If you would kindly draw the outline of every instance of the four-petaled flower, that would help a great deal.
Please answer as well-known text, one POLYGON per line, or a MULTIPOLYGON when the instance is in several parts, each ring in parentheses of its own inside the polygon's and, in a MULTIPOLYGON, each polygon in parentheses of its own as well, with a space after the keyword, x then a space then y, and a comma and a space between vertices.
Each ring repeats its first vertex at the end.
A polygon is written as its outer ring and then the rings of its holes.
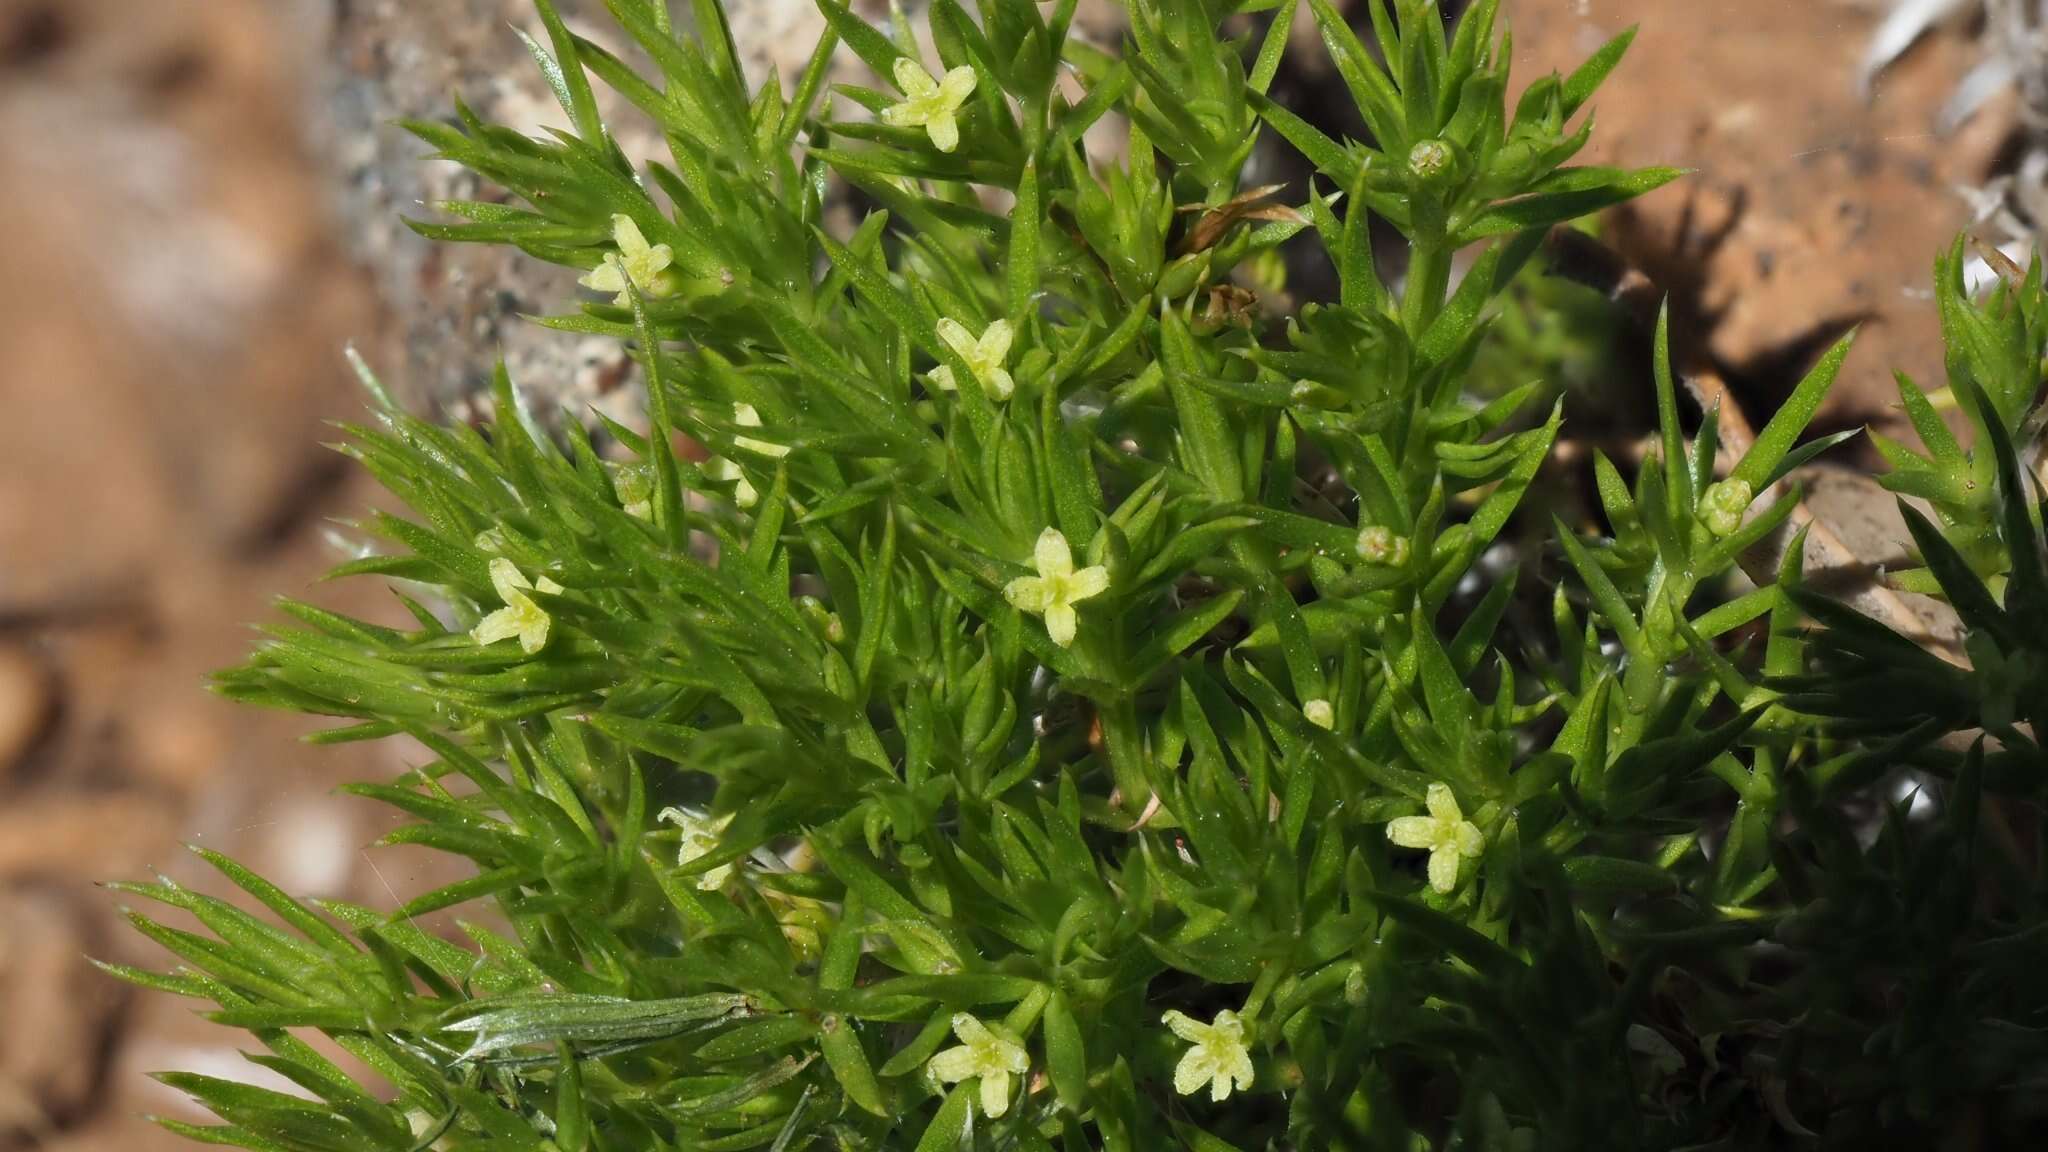
MULTIPOLYGON (((719 836, 731 822, 732 814, 711 818, 690 810, 676 807, 666 807, 658 814, 657 820, 675 823, 681 831, 678 865, 683 866, 717 849, 719 836)), ((732 872, 732 864, 725 864, 709 870, 697 878, 697 888, 702 891, 714 891, 720 888, 732 872)))
POLYGON ((535 590, 552 595, 565 591, 560 585, 543 575, 537 584, 530 583, 509 558, 498 557, 490 561, 489 570, 493 585, 505 606, 484 617, 471 632, 472 640, 481 645, 490 645, 502 640, 517 637, 524 652, 530 655, 539 652, 546 643, 550 628, 550 616, 526 593, 535 590))
POLYGON ((608 254, 603 263, 578 281, 582 286, 596 291, 615 293, 614 305, 623 309, 631 306, 631 287, 637 287, 644 296, 659 297, 668 293, 662 277, 673 261, 673 249, 667 244, 649 245, 640 229, 631 217, 621 214, 613 216, 613 237, 617 252, 608 254))
POLYGON ((1462 858, 1477 858, 1483 853, 1485 840, 1479 828, 1465 819, 1452 791, 1441 782, 1428 785, 1426 800, 1429 816, 1411 816, 1394 819, 1387 826, 1387 836, 1393 843, 1407 848, 1427 850, 1430 854, 1427 871, 1430 885, 1437 893, 1448 894, 1456 887, 1462 858))
POLYGON ((1055 644, 1065 648, 1073 642, 1077 627, 1076 603, 1101 594, 1110 584, 1108 569, 1098 565, 1075 571, 1067 539, 1057 529, 1048 527, 1040 535, 1034 549, 1034 563, 1039 575, 1014 579, 1006 586, 1004 594, 1009 603, 1021 611, 1043 616, 1048 634, 1055 644))
POLYGON ((896 84, 906 98, 903 102, 885 108, 881 113, 883 123, 896 127, 924 127, 934 147, 949 154, 958 146, 959 134, 956 117, 962 105, 976 87, 977 77, 971 66, 962 65, 949 70, 942 79, 936 79, 916 60, 906 56, 898 58, 892 68, 896 84))
POLYGON ((1211 1024, 1205 1025, 1179 1011, 1170 1011, 1161 1019, 1175 1035, 1193 1044, 1176 1066, 1173 1088, 1181 1095, 1190 1095, 1208 1083, 1212 1101, 1221 1102, 1229 1096, 1234 1086, 1238 1090, 1248 1090, 1253 1082, 1254 1071, 1241 1020, 1234 1011, 1220 1010, 1211 1024))
MULTIPOLYGON (((997 401, 1009 399, 1014 390, 1014 380, 1005 365, 1013 340, 1013 329, 1007 321, 999 319, 989 324, 977 339, 959 322, 946 317, 936 324, 936 333, 968 366, 977 382, 997 401)), ((941 365, 931 372, 929 377, 934 386, 944 391, 954 391, 957 386, 951 366, 941 365)))
POLYGON ((1010 1037, 1000 1034, 967 1013, 956 1013, 951 1020, 952 1029, 963 1044, 934 1055, 927 1065, 933 1076, 943 1083, 954 1083, 978 1078, 981 1109, 991 1119, 1000 1117, 1008 1110, 1011 1076, 1024 1073, 1029 1067, 1029 1057, 1023 1046, 1010 1037))
MULTIPOLYGON (((736 436, 734 440, 735 447, 744 450, 775 458, 787 456, 791 450, 789 446, 765 441, 745 436, 736 436)), ((738 401, 734 406, 735 422, 738 426, 746 428, 763 428, 763 421, 758 411, 753 405, 738 401)))

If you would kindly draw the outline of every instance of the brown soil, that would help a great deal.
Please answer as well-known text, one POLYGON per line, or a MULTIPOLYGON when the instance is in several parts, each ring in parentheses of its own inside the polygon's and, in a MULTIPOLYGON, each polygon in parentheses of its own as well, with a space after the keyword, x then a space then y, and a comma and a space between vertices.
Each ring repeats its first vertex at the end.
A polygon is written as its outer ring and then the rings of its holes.
POLYGON ((1593 104, 1599 123, 1585 161, 1626 166, 1665 165, 1693 169, 1692 175, 1611 215, 1604 235, 1671 295, 1674 340, 1685 368, 1717 370, 1760 416, 1828 345, 1857 324, 1862 332, 1822 424, 1839 427, 1892 418, 1894 368, 1932 387, 1944 380, 1938 322, 1928 302, 1934 258, 1970 219, 1956 186, 1983 182, 2013 126, 2011 104, 1992 108, 1951 139, 1933 132, 1935 116, 1974 52, 1964 40, 1932 40, 1894 69, 1869 103, 1857 94, 1857 69, 1870 25, 1841 3, 1744 0, 1656 5, 1525 0, 1507 5, 1523 81, 1554 68, 1567 69, 1634 19, 1641 30, 1623 67, 1593 104))
MULTIPOLYGON (((418 860, 373 847, 382 816, 327 793, 338 781, 393 772, 402 748, 305 749, 306 720, 233 709, 204 692, 204 675, 244 655, 276 594, 306 595, 362 615, 392 610, 372 586, 311 587, 335 556, 326 531, 375 495, 319 446, 326 420, 359 411, 337 351, 353 337, 415 398, 451 408, 502 340, 531 380, 567 398, 594 400, 619 391, 617 353, 522 329, 507 317, 551 297, 548 278, 498 254, 438 254, 388 224, 388 211, 447 184, 381 121, 437 110, 449 83, 510 111, 545 107, 504 24, 514 0, 415 5, 388 0, 0 0, 0 186, 8 189, 10 237, 0 259, 0 505, 0 1019, 0 1145, 79 1150, 176 1148, 140 1115, 199 1116, 143 1073, 174 1065, 239 1076, 235 1037, 162 996, 129 997, 77 960, 83 953, 156 964, 93 881, 167 875, 217 889, 178 843, 218 846, 303 892, 389 907, 422 882, 418 860)), ((1965 217, 1949 185, 1981 176, 2001 138, 1996 116, 1953 141, 1928 135, 1933 112, 1964 65, 1963 46, 1937 43, 1908 60, 1872 107, 1853 94, 1866 19, 1819 1, 1725 0, 1646 6, 1636 51, 1600 101, 1595 161, 1696 167, 1697 175, 1612 218, 1608 236, 1670 289, 1688 362, 1726 375, 1758 417, 1814 350, 1848 323, 1867 322, 1833 420, 1882 415, 1893 365, 1938 382, 1940 353, 1924 292, 1933 255, 1965 217)), ((1637 6, 1579 0, 1510 3, 1523 76, 1576 62, 1637 6)), ((787 4, 745 6, 779 29, 802 19, 787 4)))

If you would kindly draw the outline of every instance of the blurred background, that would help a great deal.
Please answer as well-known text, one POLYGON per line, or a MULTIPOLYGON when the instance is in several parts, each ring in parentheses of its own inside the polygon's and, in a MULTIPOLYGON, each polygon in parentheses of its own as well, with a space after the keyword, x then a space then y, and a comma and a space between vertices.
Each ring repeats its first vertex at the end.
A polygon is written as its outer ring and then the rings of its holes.
MULTIPOLYGON (((372 584, 314 586, 378 493, 322 441, 362 407, 341 352, 350 341, 416 409, 469 420, 497 355, 528 391, 633 418, 630 364, 616 346, 536 329, 518 316, 563 308, 569 278, 507 253, 428 246, 398 222, 422 200, 478 194, 391 124, 394 117, 446 115, 458 90, 486 118, 536 131, 560 119, 512 28, 540 33, 525 0, 0 0, 0 696, 0 1148, 175 1148, 144 1115, 202 1119, 145 1073, 173 1067, 255 1079, 229 1031, 211 1028, 172 998, 128 996, 81 958, 161 962, 95 881, 165 876, 212 887, 181 843, 225 850, 294 892, 392 908, 427 881, 422 860, 379 846, 377 809, 331 793, 341 781, 393 775, 407 755, 401 746, 306 748, 306 720, 234 709, 205 692, 205 674, 243 656, 276 596, 290 593, 376 619, 396 607, 372 584)), ((1958 0, 1865 5, 1827 0, 1507 0, 1520 77, 1570 67, 1633 20, 1643 32, 1599 100, 1593 163, 1684 165, 1697 174, 1600 223, 1604 242, 1672 299, 1686 367, 1721 378, 1759 420, 1825 343, 1859 321, 1866 330, 1825 424, 1890 421, 1891 369, 1939 382, 1941 357, 1929 296, 1932 257, 1958 229, 1981 219, 1997 244, 2016 235, 2009 187, 2030 156, 2025 84, 1997 71, 1999 0, 1987 16, 1958 0), (1900 56, 1866 87, 1872 63, 1900 56)), ((794 73, 821 23, 808 0, 730 0, 750 71, 794 73)), ((1340 88, 1303 29, 1285 97, 1305 114, 1342 129, 1340 88)), ((560 1, 573 26, 601 42, 613 39, 596 0, 560 1)), ((1114 6, 1088 0, 1081 26, 1113 41, 1114 6)))

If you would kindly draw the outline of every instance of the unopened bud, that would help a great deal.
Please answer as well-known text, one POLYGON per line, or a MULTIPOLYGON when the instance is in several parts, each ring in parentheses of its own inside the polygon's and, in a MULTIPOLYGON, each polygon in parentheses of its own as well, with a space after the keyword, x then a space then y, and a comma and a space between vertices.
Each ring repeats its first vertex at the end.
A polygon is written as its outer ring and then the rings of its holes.
POLYGON ((1302 710, 1308 721, 1318 727, 1328 730, 1334 729, 1335 719, 1334 708, 1328 699, 1317 698, 1305 702, 1302 710))
POLYGON ((1375 525, 1361 529, 1357 543, 1357 552, 1368 565, 1388 567, 1402 567, 1408 562, 1410 555, 1410 543, 1406 537, 1397 535, 1386 527, 1375 525))
POLYGON ((1712 485, 1705 492, 1700 502, 1699 515, 1710 531, 1717 537, 1726 537, 1740 528, 1748 508, 1754 498, 1752 486, 1746 481, 1732 478, 1712 485))

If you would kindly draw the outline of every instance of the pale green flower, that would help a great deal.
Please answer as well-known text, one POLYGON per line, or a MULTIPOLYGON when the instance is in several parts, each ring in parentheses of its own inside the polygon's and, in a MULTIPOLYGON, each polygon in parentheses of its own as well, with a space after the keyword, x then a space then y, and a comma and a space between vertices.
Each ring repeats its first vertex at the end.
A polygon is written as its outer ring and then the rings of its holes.
POLYGON ((1410 542, 1406 537, 1398 536, 1386 527, 1374 525, 1363 528, 1358 537, 1356 549, 1361 558, 1370 566, 1401 567, 1408 562, 1411 550, 1410 542))
POLYGON ((1254 1072, 1242 1021, 1233 1010, 1220 1010, 1210 1024, 1205 1025, 1179 1011, 1170 1011, 1161 1019, 1175 1034, 1192 1045, 1179 1062, 1175 1070, 1174 1088, 1180 1095, 1191 1095, 1207 1083, 1212 1102, 1221 1102, 1231 1094, 1233 1087, 1241 1091, 1251 1088, 1254 1072))
POLYGON ((953 152, 960 141, 956 115, 976 86, 977 76, 967 64, 956 67, 937 80, 917 61, 909 57, 899 57, 892 68, 896 83, 906 100, 886 108, 880 113, 883 123, 897 127, 924 127, 934 147, 945 153, 953 152))
POLYGON ((1441 783, 1432 783, 1427 788, 1426 805, 1430 815, 1401 817, 1387 824, 1387 836, 1394 843, 1403 847, 1429 851, 1428 876, 1431 887, 1439 893, 1448 894, 1456 887, 1462 858, 1477 858, 1483 853, 1485 840, 1479 828, 1464 818, 1457 801, 1449 787, 1441 783))
POLYGON ((673 261, 673 251, 668 244, 649 245, 640 229, 631 217, 620 214, 613 217, 613 237, 617 252, 607 255, 603 263, 578 281, 581 285, 594 291, 615 293, 614 305, 623 309, 632 306, 629 286, 638 288, 644 296, 659 297, 668 293, 662 276, 673 261))
POLYGON ((498 557, 490 562, 489 569, 493 585, 505 606, 484 617, 471 632, 472 639, 482 646, 517 637, 524 652, 530 655, 539 652, 546 643, 550 628, 550 616, 525 593, 536 590, 551 595, 560 593, 565 589, 544 575, 537 584, 530 583, 509 558, 498 557))
POLYGON ((942 1083, 955 1083, 973 1079, 979 1079, 979 1098, 983 1113, 991 1119, 1001 1117, 1008 1109, 1012 1075, 1024 1074, 1030 1063, 1024 1047, 1008 1036, 999 1034, 968 1013, 957 1013, 951 1019, 952 1028, 962 1045, 935 1054, 927 1064, 931 1074, 942 1083))
POLYGON ((734 502, 740 509, 750 509, 758 503, 759 494, 736 462, 723 457, 712 457, 703 464, 702 471, 707 478, 722 483, 736 483, 734 502))
MULTIPOLYGON (((1013 329, 1007 321, 999 319, 991 323, 977 339, 965 326, 947 317, 936 324, 936 333, 969 367, 978 383, 997 401, 1009 399, 1014 390, 1014 380, 1005 365, 1013 340, 1013 329)), ((954 391, 957 386, 951 366, 941 365, 933 370, 929 377, 934 386, 944 391, 954 391)))
MULTIPOLYGON (((677 807, 667 807, 658 813, 657 820, 676 824, 681 832, 678 866, 685 865, 717 849, 719 837, 732 820, 732 814, 711 818, 697 812, 677 807)), ((702 891, 717 891, 732 873, 732 864, 725 864, 710 870, 697 877, 697 888, 702 891)))
POLYGON ((1702 520, 1716 537, 1726 537, 1739 529, 1749 506, 1755 497, 1752 486, 1744 480, 1732 478, 1714 484, 1707 488, 1700 501, 1699 512, 1702 520))
POLYGON ((1335 715, 1333 705, 1326 699, 1316 698, 1303 703, 1303 713, 1310 723, 1326 730, 1334 729, 1335 715))
POLYGON ((1048 634, 1055 644, 1065 648, 1072 644, 1077 629, 1077 617, 1074 605, 1104 592, 1111 582, 1106 567, 1098 566, 1075 570, 1068 542, 1058 529, 1048 527, 1040 535, 1034 549, 1034 562, 1039 575, 1014 579, 1005 588, 1005 598, 1020 611, 1043 616, 1048 634))
MULTIPOLYGON (((736 448, 779 459, 786 456, 791 452, 791 447, 744 436, 736 436, 734 442, 736 448)), ((741 427, 759 428, 764 425, 758 410, 752 405, 742 402, 734 403, 735 423, 741 427)))

